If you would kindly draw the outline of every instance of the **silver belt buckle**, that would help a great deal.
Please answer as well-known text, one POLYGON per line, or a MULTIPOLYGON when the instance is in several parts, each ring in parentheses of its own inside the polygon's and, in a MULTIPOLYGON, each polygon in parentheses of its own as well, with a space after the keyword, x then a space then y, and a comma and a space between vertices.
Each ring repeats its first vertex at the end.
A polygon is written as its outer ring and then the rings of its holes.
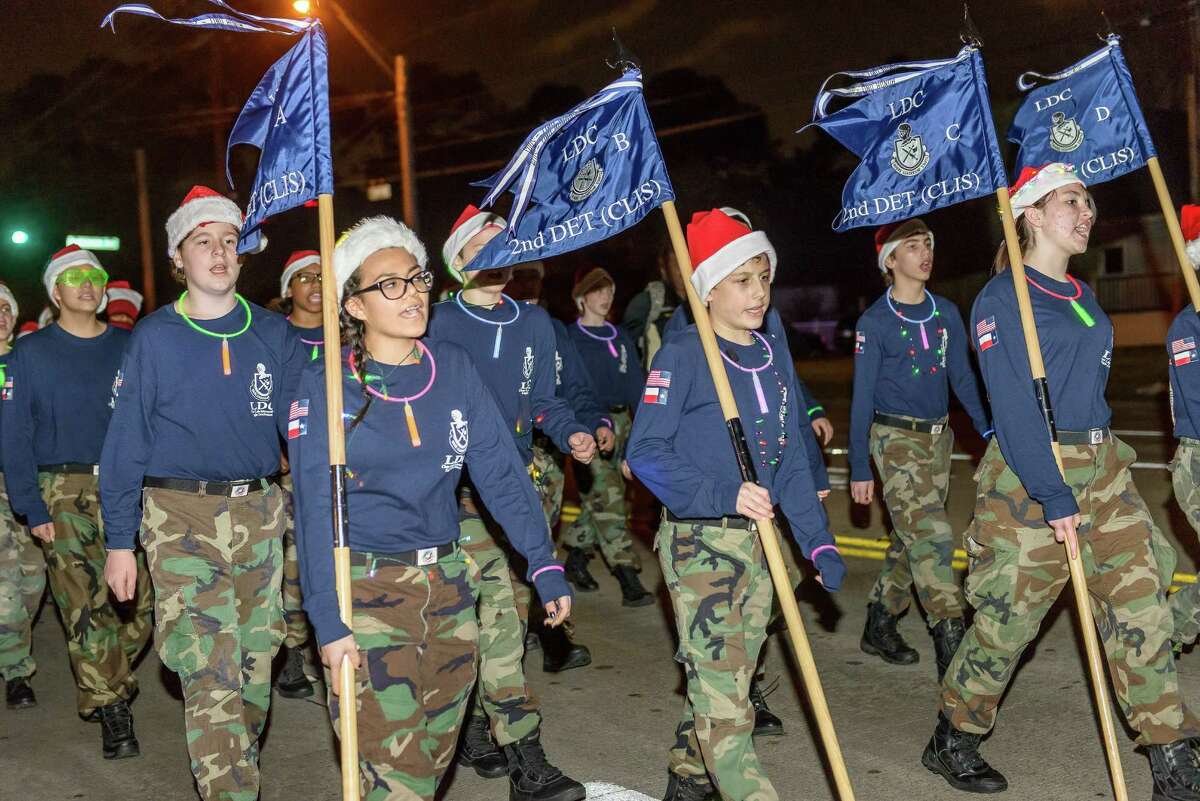
POLYGON ((435 547, 431 548, 426 548, 418 549, 417 554, 417 566, 428 566, 436 563, 438 558, 438 548, 435 547))
POLYGON ((98 476, 99 474, 99 464, 97 464, 92 466, 92 475, 94 476, 98 476))
POLYGON ((247 496, 249 491, 250 486, 247 482, 243 484, 236 484, 231 487, 230 497, 234 498, 238 498, 247 496))
POLYGON ((933 425, 931 429, 931 435, 937 436, 941 434, 945 428, 945 424, 939 423, 933 425))
POLYGON ((1090 444, 1095 445, 1101 444, 1104 440, 1104 429, 1100 428, 1090 429, 1089 434, 1090 444))

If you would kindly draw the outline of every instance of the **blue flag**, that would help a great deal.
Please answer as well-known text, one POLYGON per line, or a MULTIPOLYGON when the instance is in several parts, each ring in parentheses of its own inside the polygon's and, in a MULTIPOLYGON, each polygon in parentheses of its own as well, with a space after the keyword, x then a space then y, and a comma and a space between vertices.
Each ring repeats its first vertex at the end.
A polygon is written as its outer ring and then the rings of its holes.
POLYGON ((149 17, 173 24, 212 30, 302 35, 301 40, 267 71, 251 95, 233 126, 227 147, 227 177, 231 186, 233 182, 228 170, 229 151, 237 144, 251 144, 262 151, 239 239, 238 253, 256 252, 261 246, 261 225, 267 217, 296 207, 333 190, 326 38, 320 21, 265 17, 238 11, 222 0, 208 0, 224 10, 187 18, 166 18, 145 4, 127 4, 117 7, 104 18, 100 27, 109 26, 115 31, 115 15, 126 13, 149 17))
POLYGON ((844 75, 860 82, 841 89, 826 89, 824 85, 816 98, 812 123, 830 134, 862 159, 843 190, 843 206, 832 223, 835 231, 887 224, 986 195, 1007 184, 991 113, 982 58, 977 48, 967 46, 953 59, 896 63, 865 70, 836 73, 828 80, 844 75), (827 108, 833 98, 857 98, 851 104, 829 114, 827 108))
POLYGON ((261 154, 238 244, 238 253, 256 252, 259 248, 261 223, 268 217, 294 208, 314 199, 320 194, 333 194, 333 174, 329 112, 326 38, 320 22, 314 22, 299 42, 268 70, 247 101, 233 127, 227 145, 227 177, 232 187, 232 177, 228 172, 229 153, 236 144, 249 144, 259 148, 261 154))
POLYGON ((505 168, 495 175, 474 185, 490 188, 480 207, 490 207, 506 190, 515 195, 506 236, 496 236, 471 262, 471 269, 500 267, 559 255, 592 244, 632 227, 664 202, 675 198, 645 102, 640 72, 633 69, 572 110, 539 126, 529 135, 505 168))
POLYGON ((1038 167, 1051 162, 1071 162, 1089 185, 1110 180, 1142 167, 1156 152, 1134 90, 1130 73, 1119 44, 1119 37, 1111 35, 1104 47, 1063 71, 1048 75, 1028 71, 1018 80, 1018 88, 1029 92, 1008 133, 1008 139, 1020 146, 1015 175, 1027 166, 1038 167), (1029 91, 1039 79, 1052 82, 1029 91))

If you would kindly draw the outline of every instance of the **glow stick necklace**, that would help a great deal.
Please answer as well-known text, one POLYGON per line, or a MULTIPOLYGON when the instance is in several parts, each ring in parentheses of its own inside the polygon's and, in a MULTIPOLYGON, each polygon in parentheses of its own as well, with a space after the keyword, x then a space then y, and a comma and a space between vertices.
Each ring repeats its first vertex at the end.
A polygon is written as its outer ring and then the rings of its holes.
POLYGON ((461 291, 455 295, 455 302, 464 313, 482 323, 496 326, 496 333, 492 355, 493 359, 499 359, 503 327, 517 321, 520 315, 519 305, 510 297, 501 292, 501 304, 506 300, 513 305, 514 309, 513 317, 509 321, 499 322, 488 320, 473 313, 463 304, 461 291))
POLYGON ((740 371, 750 373, 759 406, 760 413, 765 414, 770 412, 758 374, 772 365, 773 361, 773 351, 767 340, 756 331, 752 331, 753 336, 757 338, 766 350, 768 360, 758 368, 750 368, 744 367, 732 360, 721 350, 721 356, 726 362, 740 371))
MULTIPOLYGON (((299 340, 304 344, 313 346, 310 359, 312 361, 316 361, 319 356, 319 348, 324 344, 323 340, 309 340, 302 337, 299 340)), ((285 318, 291 323, 291 316, 289 315, 285 318)))
POLYGON ((381 377, 373 374, 366 374, 364 379, 359 379, 358 372, 355 365, 353 353, 349 353, 347 361, 350 372, 357 382, 367 381, 364 385, 367 392, 373 396, 387 402, 403 402, 406 420, 411 442, 414 448, 421 446, 421 440, 413 411, 410 403, 422 397, 432 388, 436 378, 436 363, 432 354, 421 341, 417 339, 416 346, 422 355, 428 358, 430 366, 430 377, 424 388, 416 394, 408 397, 392 397, 388 395, 386 386, 383 382, 381 377), (382 392, 371 387, 369 381, 378 380, 383 388, 382 392))
POLYGON ((619 358, 618 353, 613 343, 618 335, 617 329, 610 323, 605 320, 604 325, 611 332, 611 336, 605 337, 591 333, 582 323, 582 318, 578 318, 576 322, 577 327, 587 336, 595 340, 605 342, 613 358, 619 358))
POLYGON ((1089 328, 1095 326, 1095 320, 1078 301, 1082 294, 1082 286, 1074 277, 1068 274, 1066 277, 1075 290, 1074 296, 1068 296, 1051 291, 1041 286, 1026 274, 1026 281, 1045 294, 1058 299, 1068 301, 1080 320, 1089 328))
POLYGON ((924 323, 928 322, 938 315, 936 300, 932 296, 927 290, 924 290, 924 297, 930 300, 933 306, 932 310, 928 316, 921 320, 912 319, 907 317, 898 310, 893 303, 893 299, 891 295, 891 288, 889 288, 885 294, 885 299, 891 311, 903 321, 912 324, 917 324, 919 327, 922 344, 924 350, 929 350, 929 343, 924 323))
POLYGON ((194 330, 207 336, 221 338, 221 358, 223 370, 223 374, 227 376, 231 375, 231 369, 229 345, 229 339, 238 337, 247 331, 252 321, 252 313, 248 303, 240 294, 235 293, 236 300, 240 303, 246 314, 246 322, 238 332, 228 334, 214 333, 203 328, 190 319, 184 310, 187 293, 186 289, 177 302, 177 311, 185 322, 194 330))

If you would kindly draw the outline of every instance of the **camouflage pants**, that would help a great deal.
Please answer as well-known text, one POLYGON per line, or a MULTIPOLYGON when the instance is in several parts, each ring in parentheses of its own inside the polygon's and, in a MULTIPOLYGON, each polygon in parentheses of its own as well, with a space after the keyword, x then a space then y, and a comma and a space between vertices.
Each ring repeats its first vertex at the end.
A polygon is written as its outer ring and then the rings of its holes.
MULTIPOLYGON (((437 785, 454 756, 460 725, 475 677, 479 632, 475 609, 478 569, 460 552, 442 558, 435 566, 424 568, 389 565, 352 567, 354 609, 352 626, 363 660, 357 675, 357 720, 362 801, 433 801, 437 785)), ((340 698, 329 693, 329 709, 335 732, 339 730, 340 698)), ((331 671, 326 670, 326 685, 333 688, 331 671)))
MULTIPOLYGON (((1183 704, 1171 646, 1172 624, 1165 597, 1176 562, 1175 553, 1154 524, 1128 469, 1136 457, 1132 448, 1115 438, 1097 446, 1063 446, 1062 453, 1066 476, 1080 507, 1080 552, 1096 624, 1105 649, 1116 697, 1126 718, 1141 744, 1161 744, 1200 734, 1197 722, 1183 704)), ((993 439, 979 467, 976 510, 967 541, 971 564, 966 584, 967 597, 977 613, 949 667, 942 687, 941 709, 958 730, 982 734, 993 728, 999 702, 1025 647, 1036 638, 1042 620, 1069 580, 1065 548, 1054 541, 1052 530, 1044 522, 1042 507, 1028 496, 993 439)))
POLYGON ((36 664, 31 652, 31 631, 33 621, 40 607, 46 584, 45 558, 26 527, 16 521, 11 510, 2 475, 0 475, 0 678, 7 680, 31 676, 36 670, 36 664))
POLYGON ((684 666, 687 682, 686 699, 668 769, 681 776, 698 777, 709 776, 725 801, 777 801, 779 797, 756 756, 752 738, 755 714, 749 699, 749 689, 764 642, 774 594, 762 547, 755 532, 677 523, 664 520, 657 533, 655 545, 673 606, 679 642, 676 659, 684 666))
POLYGON ((302 648, 309 640, 309 629, 307 617, 303 610, 300 571, 295 535, 294 511, 292 481, 290 473, 284 475, 281 482, 284 492, 285 514, 285 528, 283 536, 283 560, 282 601, 286 626, 284 645, 290 649, 302 648))
POLYGON ((489 524, 479 517, 467 517, 460 522, 460 547, 479 570, 478 605, 480 667, 473 714, 487 716, 498 745, 509 745, 538 730, 541 723, 539 705, 526 681, 523 663, 529 609, 532 598, 530 589, 510 567, 508 554, 495 537, 499 530, 494 523, 489 524))
MULTIPOLYGON (((1171 465, 1175 498, 1194 530, 1200 535, 1200 454, 1200 441, 1183 437, 1180 442, 1171 465)), ((1185 586, 1169 598, 1169 605, 1173 616, 1176 642, 1187 643, 1195 641, 1200 634, 1200 584, 1193 583, 1185 586)))
POLYGON ((612 414, 616 445, 611 455, 598 455, 589 465, 577 464, 573 466, 580 489, 581 500, 579 516, 563 535, 563 544, 588 551, 598 545, 609 567, 626 566, 640 570, 640 561, 633 550, 627 522, 627 505, 625 499, 625 483, 620 467, 631 426, 631 418, 627 412, 612 414))
POLYGON ((101 523, 97 476, 39 473, 39 485, 56 532, 52 543, 42 543, 47 566, 50 589, 66 631, 68 652, 76 683, 78 713, 86 717, 99 707, 130 699, 138 686, 131 665, 149 640, 152 622, 149 583, 144 576, 144 555, 138 550, 139 574, 134 601, 117 605, 103 577, 107 555, 101 523))
POLYGON ((559 524, 563 500, 565 477, 562 465, 562 455, 556 452, 548 440, 535 436, 535 442, 532 449, 532 475, 542 500, 543 512, 551 532, 559 524))
POLYGON ((963 594, 952 566, 955 538, 945 510, 949 486, 953 433, 948 425, 938 434, 909 431, 876 423, 870 429, 870 450, 883 485, 883 494, 892 524, 891 541, 880 573, 869 595, 869 601, 879 603, 891 614, 898 615, 907 610, 911 602, 913 584, 931 625, 948 618, 962 618, 964 613, 963 594))
POLYGON ((186 737, 191 766, 201 798, 225 801, 256 801, 259 789, 258 749, 269 708, 271 693, 271 662, 284 636, 281 590, 282 571, 283 491, 273 484, 269 489, 239 498, 208 496, 163 489, 145 489, 142 533, 155 593, 155 644, 162 663, 179 676, 183 688, 186 737))

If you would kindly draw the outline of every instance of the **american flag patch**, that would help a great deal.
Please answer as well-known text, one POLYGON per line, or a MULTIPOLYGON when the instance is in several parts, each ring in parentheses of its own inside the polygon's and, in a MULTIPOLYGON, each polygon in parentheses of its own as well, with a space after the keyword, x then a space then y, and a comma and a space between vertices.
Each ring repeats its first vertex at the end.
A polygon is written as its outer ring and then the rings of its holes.
POLYGON ((309 407, 309 403, 308 399, 293 401, 290 407, 288 420, 294 420, 308 416, 309 407))
POLYGON ((866 337, 864 333, 860 331, 856 331, 854 353, 857 354, 863 354, 865 347, 866 337))
POLYGON ((643 402, 649 404, 666 405, 668 393, 667 389, 655 386, 647 386, 644 391, 643 402))
POLYGON ((13 395, 13 378, 10 376, 5 378, 2 388, 0 388, 0 400, 7 401, 12 399, 13 395))
POLYGON ((994 316, 978 322, 976 328, 976 334, 980 351, 986 351, 997 343, 997 338, 995 318, 994 316))
POLYGON ((1178 367, 1198 361, 1196 346, 1194 337, 1188 337, 1176 340, 1171 343, 1172 359, 1173 364, 1178 367))
POLYGON ((651 370, 647 377, 646 387, 657 387, 665 389, 670 387, 671 379, 671 371, 651 370))
POLYGON ((287 438, 291 440, 307 434, 307 418, 309 411, 309 401, 305 399, 293 401, 289 409, 287 432, 287 438))

